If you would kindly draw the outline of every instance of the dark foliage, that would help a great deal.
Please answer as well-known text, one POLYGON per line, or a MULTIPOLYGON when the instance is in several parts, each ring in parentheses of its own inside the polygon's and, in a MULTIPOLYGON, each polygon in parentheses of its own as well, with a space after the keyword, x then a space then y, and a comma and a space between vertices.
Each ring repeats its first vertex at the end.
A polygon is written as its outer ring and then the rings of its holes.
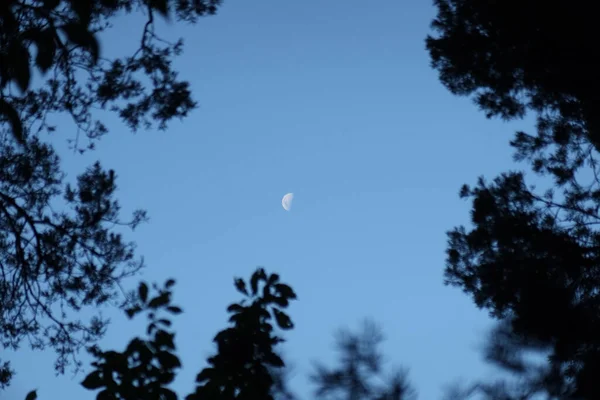
MULTIPOLYGON (((198 385, 194 393, 185 398, 192 400, 241 400, 245 399, 260 400, 274 400, 274 392, 285 393, 282 383, 273 373, 284 366, 283 360, 275 351, 275 347, 284 340, 274 333, 275 326, 270 322, 274 318, 278 328, 286 330, 292 329, 293 325, 288 315, 283 311, 296 296, 291 287, 279 281, 278 274, 268 275, 260 267, 249 279, 250 292, 247 288, 246 282, 239 278, 235 280, 236 287, 247 298, 229 306, 231 327, 218 333, 214 340, 217 345, 217 354, 208 359, 209 366, 202 370, 197 378, 198 385)), ((103 351, 96 347, 89 348, 97 360, 92 365, 96 368, 83 380, 82 385, 89 390, 99 390, 97 400, 177 400, 177 394, 168 388, 181 364, 175 353, 174 334, 169 328, 172 321, 159 313, 179 314, 181 309, 171 304, 173 280, 168 280, 162 289, 154 285, 155 296, 150 299, 148 286, 141 282, 135 302, 126 312, 130 318, 144 311, 148 316, 147 339, 134 338, 123 352, 103 351)))
POLYGON ((171 69, 172 57, 180 53, 183 42, 168 43, 158 39, 153 26, 155 14, 166 17, 174 14, 178 20, 195 23, 199 16, 215 13, 220 0, 81 0, 6 0, 0 8, 0 86, 2 93, 0 112, 8 121, 17 140, 25 145, 27 136, 35 131, 52 130, 45 122, 48 113, 57 112, 69 113, 78 128, 92 140, 107 132, 105 125, 93 118, 92 111, 94 107, 107 108, 118 113, 127 125, 136 130, 141 124, 148 126, 155 120, 163 130, 172 118, 185 116, 194 106, 187 82, 178 80, 176 72, 171 69), (103 58, 98 35, 110 27, 111 21, 117 16, 143 10, 147 16, 147 23, 140 27, 141 40, 139 49, 131 56, 111 60, 103 58), (30 90, 32 68, 36 68, 49 78, 41 88, 30 90), (11 91, 11 83, 15 83, 21 94, 11 91), (144 83, 143 75, 147 76, 151 83, 148 88, 144 83), (31 58, 35 47, 35 59, 31 58))
MULTIPOLYGON (((583 222, 574 219, 584 217, 579 213, 569 219, 569 211, 549 200, 539 198, 526 188, 521 173, 503 174, 491 186, 481 180, 475 189, 464 188, 463 195, 473 197, 472 221, 474 228, 468 232, 462 226, 449 233, 448 265, 446 271, 446 282, 463 288, 465 292, 470 293, 479 307, 489 309, 493 317, 509 321, 514 338, 523 349, 549 349, 552 369, 575 379, 571 394, 593 399, 600 394, 593 378, 598 367, 600 323, 598 316, 598 288, 600 284, 600 236, 583 222)), ((523 368, 516 362, 511 369, 523 368)))
POLYGON ((181 367, 181 363, 175 352, 174 333, 169 329, 173 322, 162 314, 166 313, 174 315, 181 313, 182 309, 171 304, 171 288, 174 284, 174 280, 168 280, 162 289, 155 285, 153 289, 158 293, 153 297, 149 299, 149 288, 144 282, 140 284, 136 303, 126 310, 128 316, 132 318, 139 313, 146 312, 149 321, 147 329, 148 339, 133 338, 123 352, 109 351, 102 351, 97 347, 92 347, 88 350, 97 360, 91 364, 95 369, 83 380, 82 386, 90 390, 100 390, 96 396, 97 400, 129 400, 140 399, 177 400, 177 394, 167 387, 174 380, 177 369, 181 367))
POLYGON ((356 333, 345 330, 339 332, 336 342, 339 353, 339 365, 335 368, 329 369, 317 363, 315 374, 311 377, 316 386, 315 395, 320 399, 345 400, 416 400, 416 393, 408 381, 405 370, 397 369, 389 378, 382 376, 383 368, 383 357, 379 350, 379 346, 383 339, 381 330, 371 321, 366 320, 361 332, 356 333))
MULTIPOLYGON (((600 104, 599 49, 596 44, 600 33, 595 28, 595 15, 591 3, 508 1, 436 0, 438 14, 432 25, 439 36, 427 38, 427 48, 443 83, 456 95, 474 95, 476 103, 490 117, 519 118, 529 109, 537 115, 537 132, 532 135, 519 131, 511 144, 516 150, 515 159, 530 162, 534 172, 554 178, 554 188, 541 195, 535 194, 535 187, 527 187, 522 173, 507 173, 488 184, 481 179, 475 189, 463 187, 462 196, 473 199, 472 230, 460 227, 449 233, 449 243, 446 282, 460 287, 472 296, 478 306, 486 309, 502 322, 502 340, 509 344, 511 357, 503 358, 498 351, 491 358, 524 378, 527 389, 566 399, 599 399, 600 390, 594 379, 600 374, 600 236, 596 227, 600 221, 600 183, 597 158, 600 147, 600 122, 597 110, 600 104), (531 370, 520 363, 518 353, 531 350, 549 353, 547 369, 534 377, 528 375, 531 370)), ((492 397, 511 391, 496 385, 492 397)))
POLYGON ((481 2, 474 0, 434 0, 439 13, 431 25, 440 36, 427 38, 427 47, 430 53, 433 67, 439 71, 442 82, 454 93, 460 95, 475 94, 476 103, 490 116, 497 115, 507 118, 520 117, 528 108, 545 115, 557 126, 556 136, 569 141, 570 132, 559 128, 564 124, 577 126, 586 130, 593 143, 599 145, 599 117, 597 111, 600 99, 600 80, 596 74, 600 66, 599 50, 596 44, 600 37, 600 33, 595 29, 596 21, 594 4, 587 2, 541 2, 533 0, 519 1, 514 0, 481 2))
MULTIPOLYGON (((123 241, 120 234, 111 231, 111 225, 123 224, 119 219, 119 203, 113 198, 116 188, 114 171, 104 171, 98 163, 79 176, 76 186, 65 185, 59 169, 59 162, 51 147, 36 139, 30 139, 27 153, 15 151, 12 147, 0 144, 0 193, 0 337, 5 348, 17 348, 22 340, 27 339, 34 349, 53 348, 58 352, 57 369, 62 372, 75 351, 87 343, 93 342, 102 335, 107 321, 95 316, 86 323, 67 311, 76 312, 86 307, 98 306, 114 299, 120 290, 118 284, 124 277, 132 275, 142 267, 142 261, 134 259, 134 245, 123 241), (62 207, 51 207, 62 197, 62 207)), ((145 218, 144 212, 137 212, 127 225, 134 227, 145 218)), ((6 384, 10 378, 10 373, 2 376, 2 383, 6 384)))
MULTIPOLYGON (((282 358, 277 346, 284 341, 275 331, 293 329, 292 321, 284 311, 296 296, 292 288, 280 281, 277 274, 267 275, 263 268, 258 268, 247 282, 240 278, 234 280, 236 288, 246 298, 228 307, 230 327, 219 332, 214 339, 218 352, 207 360, 209 364, 196 377, 197 386, 194 392, 184 398, 192 400, 294 400, 299 398, 288 389, 289 367, 282 358)), ((148 324, 145 337, 134 337, 123 351, 104 351, 95 345, 87 349, 95 358, 92 369, 81 383, 84 388, 96 392, 97 400, 178 400, 178 395, 170 387, 182 365, 176 353, 175 336, 169 316, 182 313, 181 308, 172 304, 174 280, 170 279, 161 287, 141 282, 125 311, 130 319, 142 313, 148 317, 148 324)), ((381 330, 370 321, 365 321, 362 332, 340 331, 336 344, 340 352, 339 367, 330 370, 320 365, 312 379, 317 385, 317 397, 345 400, 416 400, 416 393, 408 381, 406 369, 396 369, 390 374, 383 374, 383 359, 378 347, 382 340, 381 330)), ((36 400, 38 390, 32 390, 25 400, 36 400)))
MULTIPOLYGON (((52 348, 58 352, 57 370, 62 373, 77 350, 92 343, 102 335, 107 322, 96 316, 88 322, 80 321, 75 314, 84 307, 98 306, 116 298, 122 279, 136 272, 143 264, 134 260, 133 245, 125 242, 114 229, 115 224, 133 227, 146 218, 143 212, 136 212, 130 223, 118 220, 119 205, 114 198, 115 174, 96 164, 78 177, 76 185, 71 188, 66 184, 60 162, 46 135, 58 130, 50 124, 52 115, 68 115, 78 133, 72 144, 80 152, 93 148, 96 140, 109 130, 92 110, 101 109, 116 113, 130 129, 149 128, 155 123, 162 130, 171 119, 185 117, 195 106, 187 82, 179 79, 172 67, 173 58, 182 52, 182 42, 170 43, 161 40, 154 28, 155 16, 174 17, 179 21, 195 23, 198 17, 215 13, 221 0, 6 0, 0 2, 0 339, 4 347, 15 349, 26 339, 37 349, 52 348), (116 17, 134 13, 145 13, 147 20, 139 26, 140 46, 129 56, 118 59, 107 59, 102 52, 101 35, 116 17), (34 69, 42 73, 44 81, 32 82, 34 69), (87 145, 80 143, 86 136, 87 145)), ((12 375, 9 364, 3 362, 0 366, 0 388, 8 383, 12 375)))
POLYGON ((248 285, 241 279, 236 279, 235 284, 238 291, 247 297, 239 303, 235 303, 229 306, 231 327, 220 332, 215 336, 214 341, 217 345, 217 354, 207 360, 210 366, 200 372, 195 380, 198 384, 195 392, 185 399, 190 400, 200 400, 204 399, 219 400, 274 400, 273 391, 275 382, 269 370, 285 367, 280 356, 274 352, 275 346, 284 340, 273 333, 276 326, 284 330, 293 329, 293 324, 290 318, 283 310, 287 308, 290 300, 296 299, 296 295, 290 286, 280 282, 277 274, 267 275, 263 269, 258 269, 252 276, 248 285))

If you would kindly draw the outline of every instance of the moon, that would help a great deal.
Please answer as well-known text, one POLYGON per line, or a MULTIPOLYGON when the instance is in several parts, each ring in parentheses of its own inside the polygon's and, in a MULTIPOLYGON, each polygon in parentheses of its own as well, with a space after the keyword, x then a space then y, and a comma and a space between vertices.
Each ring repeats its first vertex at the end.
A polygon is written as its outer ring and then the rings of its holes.
POLYGON ((290 211, 292 206, 293 197, 294 197, 293 193, 288 193, 282 197, 282 206, 286 211, 290 211))

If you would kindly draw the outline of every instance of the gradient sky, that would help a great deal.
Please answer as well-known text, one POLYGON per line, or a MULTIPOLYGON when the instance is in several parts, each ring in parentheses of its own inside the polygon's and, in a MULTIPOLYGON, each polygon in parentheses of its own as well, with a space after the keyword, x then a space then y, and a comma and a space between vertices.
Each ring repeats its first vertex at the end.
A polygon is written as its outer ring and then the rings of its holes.
MULTIPOLYGON (((516 128, 530 128, 525 122, 510 124, 487 120, 468 99, 453 97, 440 83, 423 44, 435 11, 429 1, 416 0, 367 2, 354 0, 256 1, 226 0, 218 15, 203 19, 195 26, 159 25, 165 37, 186 39, 185 51, 176 66, 190 83, 200 106, 186 121, 172 123, 168 131, 130 133, 121 125, 111 122, 114 131, 100 142, 97 151, 81 156, 70 153, 62 137, 55 140, 71 179, 96 158, 117 171, 120 200, 126 213, 139 206, 147 209, 152 220, 127 237, 136 241, 147 262, 143 280, 163 282, 168 277, 176 277, 175 300, 186 312, 175 319, 179 352, 184 366, 174 387, 182 396, 192 391, 194 377, 213 350, 211 338, 226 325, 226 306, 240 298, 232 285, 234 276, 248 277, 258 265, 278 274, 299 293, 289 311, 297 327, 288 335, 285 353, 294 366, 293 388, 307 400, 312 388, 305 382, 313 360, 334 361, 333 332, 343 326, 355 328, 363 317, 372 317, 382 325, 387 339, 383 347, 390 364, 406 366, 421 400, 440 400, 443 386, 457 378, 479 378, 488 373, 478 350, 490 321, 460 290, 442 285, 447 229, 468 222, 470 204, 457 198, 460 186, 514 167, 508 142, 516 128), (283 211, 280 198, 287 192, 296 193, 292 212, 283 211)), ((55 354, 24 351, 10 357, 18 374, 3 398, 21 400, 30 389, 37 388, 40 400, 95 398, 78 385, 84 375, 55 377, 52 368, 55 354)), ((105 54, 127 54, 138 43, 142 17, 128 16, 101 40, 105 54)), ((144 320, 130 322, 122 315, 109 312, 114 321, 102 346, 121 350, 134 335, 143 333, 144 320)), ((64 121, 65 140, 73 135, 64 121)))

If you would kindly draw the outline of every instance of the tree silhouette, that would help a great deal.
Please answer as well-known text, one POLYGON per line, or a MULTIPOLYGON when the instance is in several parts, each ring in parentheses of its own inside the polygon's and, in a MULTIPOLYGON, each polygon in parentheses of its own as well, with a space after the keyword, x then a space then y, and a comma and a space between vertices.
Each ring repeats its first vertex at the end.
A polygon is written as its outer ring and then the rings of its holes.
MULTIPOLYGON (((273 333, 277 328, 285 330, 292 329, 293 323, 287 314, 283 311, 296 296, 291 287, 280 282, 277 274, 268 275, 259 267, 249 279, 249 292, 245 281, 240 278, 235 279, 235 287, 247 297, 239 303, 230 304, 229 309, 231 326, 218 333, 214 338, 218 353, 208 359, 208 366, 198 374, 196 391, 185 398, 189 400, 245 400, 274 400, 274 392, 282 392, 271 374, 284 366, 284 362, 274 349, 284 340, 273 333)), ((148 286, 144 281, 140 284, 136 300, 126 311, 130 319, 141 313, 146 313, 149 321, 146 339, 137 337, 131 340, 123 352, 101 350, 95 346, 88 349, 97 360, 92 364, 94 369, 81 384, 89 390, 100 390, 95 397, 99 400, 176 400, 179 396, 169 388, 181 364, 175 352, 175 332, 168 330, 172 323, 163 313, 180 314, 182 309, 171 304, 173 280, 168 280, 162 289, 154 285, 155 296, 150 299, 148 286)))
POLYGON ((167 386, 174 380, 177 369, 181 367, 179 359, 175 353, 174 332, 170 331, 171 321, 161 314, 165 312, 175 315, 181 313, 181 308, 171 305, 172 288, 175 280, 168 280, 162 289, 155 285, 154 290, 158 292, 155 297, 149 298, 149 289, 146 283, 140 283, 136 303, 126 310, 130 318, 142 312, 146 312, 149 321, 147 329, 148 339, 137 338, 132 339, 123 352, 109 351, 102 351, 96 346, 89 347, 89 351, 97 360, 91 364, 95 369, 83 380, 82 384, 86 389, 93 390, 101 389, 96 398, 100 400, 107 399, 149 399, 174 400, 178 396, 167 386))
MULTIPOLYGON (((208 366, 201 370, 196 379, 197 386, 193 393, 184 397, 188 400, 294 400, 300 398, 288 389, 289 366, 283 361, 278 346, 285 340, 275 332, 293 329, 293 323, 285 311, 296 295, 290 286, 281 282, 277 274, 268 275, 263 268, 258 268, 247 282, 240 278, 233 279, 236 288, 245 298, 228 306, 230 326, 220 331, 214 338, 217 353, 208 359, 208 366)), ((170 387, 182 365, 176 353, 175 338, 176 334, 172 329, 171 317, 182 313, 182 309, 172 303, 174 280, 169 278, 162 286, 141 282, 125 311, 130 319, 145 313, 148 320, 146 335, 132 338, 123 351, 103 350, 95 344, 87 349, 95 360, 91 364, 93 368, 81 383, 84 388, 96 392, 96 400, 176 400, 180 397, 170 387)), ((383 359, 378 347, 383 338, 381 331, 372 321, 365 320, 361 332, 340 331, 336 342, 340 355, 338 368, 330 369, 320 366, 312 377, 317 386, 317 398, 369 400, 416 400, 416 393, 408 381, 406 369, 398 368, 387 374, 383 373, 383 359)), ((36 400, 38 390, 32 390, 25 400, 36 400)))
MULTIPOLYGON (((472 296, 478 306, 488 309, 493 317, 507 321, 515 338, 514 346, 548 350, 553 369, 575 379, 572 395, 594 398, 599 393, 593 378, 598 367, 599 334, 598 305, 598 235, 580 220, 581 214, 577 214, 569 221, 568 216, 561 218, 561 207, 548 206, 548 201, 539 198, 526 188, 521 174, 504 174, 489 185, 481 179, 476 189, 465 188, 463 195, 473 197, 472 221, 474 228, 467 232, 463 226, 449 232, 448 264, 446 270, 446 283, 461 287, 472 296)), ((513 368, 521 368, 517 362, 513 368)))
MULTIPOLYGON (((114 171, 105 171, 98 162, 79 176, 74 184, 68 185, 49 135, 58 129, 50 123, 52 115, 68 115, 78 133, 71 141, 73 148, 81 152, 93 148, 96 141, 109 130, 92 110, 101 109, 116 113, 129 129, 150 128, 154 123, 162 130, 171 119, 185 117, 195 106, 187 82, 179 79, 172 66, 173 58, 182 52, 182 41, 171 43, 161 40, 154 28, 155 16, 173 17, 182 22, 195 23, 199 16, 214 14, 220 0, 3 0, 0 5, 0 339, 4 347, 15 349, 26 339, 36 349, 53 348, 57 353, 56 370, 62 373, 80 348, 94 343, 105 331, 107 321, 97 316, 86 322, 76 317, 78 311, 108 303, 119 298, 121 280, 142 268, 142 261, 135 259, 133 244, 124 241, 114 225, 135 226, 146 218, 142 211, 135 212, 131 220, 123 221, 119 216, 119 205, 114 196, 116 188, 114 171), (117 15, 137 13, 144 12, 147 20, 140 23, 140 46, 127 57, 109 59, 105 57, 100 39, 117 15), (33 68, 44 74, 44 81, 32 82, 33 68)), ((13 373, 8 363, 0 363, 0 389, 8 383, 13 373)))
MULTIPOLYGON (((488 117, 520 118, 529 110, 537 114, 536 134, 517 133, 511 144, 515 149, 515 159, 528 161, 535 173, 552 177, 555 185, 541 195, 525 183, 524 174, 519 172, 504 173, 489 184, 481 178, 475 188, 463 187, 460 196, 472 199, 471 228, 459 227, 449 233, 448 259, 445 275, 447 284, 458 286, 471 295, 478 306, 489 310, 492 316, 503 322, 502 331, 514 351, 540 350, 549 353, 548 369, 536 378, 526 377, 528 388, 540 387, 549 395, 563 398, 600 399, 600 389, 594 380, 600 373, 600 321, 599 316, 600 262, 600 236, 596 227, 600 221, 600 183, 597 159, 600 141, 598 112, 600 82, 597 77, 599 63, 593 12, 589 3, 550 3, 505 1, 437 0, 438 14, 432 25, 439 36, 426 38, 433 66, 448 89, 458 95, 474 95, 475 101, 488 117)), ((505 367, 524 375, 528 370, 514 357, 501 360, 505 367)), ((497 385, 491 396, 500 396, 508 391, 497 385)))
POLYGON ((475 95, 476 104, 489 116, 500 116, 508 119, 522 116, 527 109, 537 112, 553 125, 557 138, 566 141, 579 137, 582 129, 587 131, 585 136, 598 146, 598 116, 596 110, 600 97, 600 83, 596 72, 600 66, 596 43, 600 35, 594 28, 595 18, 593 5, 587 2, 542 4, 535 0, 518 1, 514 0, 485 2, 473 0, 434 0, 438 13, 432 24, 437 37, 428 36, 426 43, 431 56, 433 67, 440 72, 441 81, 456 95, 475 95))
POLYGON ((247 297, 241 302, 230 305, 227 310, 232 313, 230 320, 233 326, 220 332, 214 338, 218 351, 216 355, 208 359, 210 366, 201 371, 196 378, 197 387, 194 393, 186 397, 187 400, 200 400, 204 399, 219 400, 273 400, 274 381, 269 369, 276 369, 284 367, 284 363, 280 356, 274 352, 275 346, 284 340, 273 333, 274 329, 273 319, 279 329, 288 330, 294 328, 290 318, 283 310, 288 307, 290 300, 296 299, 296 295, 290 286, 279 282, 279 276, 275 274, 267 275, 263 269, 258 269, 250 279, 249 290, 243 280, 238 278, 235 282, 237 290, 247 297))
POLYGON ((396 370, 387 380, 382 375, 382 369, 383 357, 379 349, 383 336, 381 330, 373 321, 365 320, 362 327, 362 331, 355 333, 344 329, 337 334, 336 345, 339 352, 339 364, 336 368, 328 369, 320 364, 316 364, 316 371, 311 377, 316 387, 315 394, 319 399, 352 400, 416 400, 416 393, 407 380, 406 372, 401 369, 396 370))

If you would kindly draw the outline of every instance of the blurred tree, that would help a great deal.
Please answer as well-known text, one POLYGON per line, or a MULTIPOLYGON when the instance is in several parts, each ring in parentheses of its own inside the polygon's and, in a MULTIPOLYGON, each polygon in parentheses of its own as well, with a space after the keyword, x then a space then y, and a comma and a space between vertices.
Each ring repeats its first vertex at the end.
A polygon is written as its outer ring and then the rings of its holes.
MULTIPOLYGON (((0 4, 0 340, 5 348, 16 349, 26 339, 34 349, 54 348, 58 355, 56 370, 61 373, 72 360, 78 349, 93 343, 104 334, 107 321, 96 315, 88 323, 77 318, 77 312, 85 308, 93 309, 117 298, 122 280, 138 271, 143 262, 134 260, 134 245, 125 242, 114 229, 115 225, 135 226, 146 218, 140 210, 128 221, 120 221, 118 203, 115 199, 115 172, 103 170, 98 162, 79 176, 74 188, 65 183, 60 161, 46 135, 57 129, 49 123, 53 115, 68 115, 78 133, 72 148, 82 151, 93 148, 95 141, 109 131, 92 110, 103 109, 116 113, 130 129, 150 128, 155 122, 161 130, 174 118, 185 117, 195 106, 187 82, 180 80, 172 67, 173 58, 182 52, 182 40, 172 44, 161 39, 154 28, 155 15, 173 16, 179 21, 195 23, 199 16, 215 13, 220 0, 2 0, 0 4), (145 21, 138 18, 141 38, 139 48, 126 57, 107 59, 103 54, 98 37, 109 28, 116 17, 136 13, 145 13, 145 21), (36 83, 31 80, 35 68, 47 79, 36 83), (81 143, 80 133, 89 139, 86 146, 81 143)), ((9 383, 13 372, 7 363, 0 363, 0 388, 9 383)))
POLYGON ((337 336, 336 345, 340 354, 339 364, 336 368, 328 369, 320 364, 316 364, 316 372, 311 377, 316 386, 315 395, 320 399, 345 400, 416 400, 416 393, 409 383, 405 371, 400 369, 391 375, 389 379, 382 377, 382 368, 383 358, 379 349, 383 336, 380 328, 370 320, 366 320, 363 324, 361 332, 356 333, 346 330, 340 331, 337 336))
POLYGON ((519 336, 513 331, 511 320, 504 320, 497 323, 492 330, 485 347, 484 354, 487 361, 498 368, 499 377, 493 381, 480 381, 469 384, 454 384, 447 388, 444 400, 465 400, 469 399, 488 400, 574 400, 579 398, 572 395, 573 387, 561 372, 555 369, 555 365, 545 362, 544 358, 551 350, 547 344, 541 342, 537 343, 519 336))
MULTIPOLYGON (((535 173, 552 177, 555 185, 541 195, 535 193, 535 187, 526 185, 523 172, 504 173, 489 184, 481 178, 475 188, 463 187, 460 196, 472 199, 471 230, 459 227, 450 232, 445 283, 460 287, 472 296, 478 306, 489 310, 492 316, 505 323, 502 329, 513 350, 527 351, 534 349, 548 353, 548 370, 538 377, 545 383, 533 385, 537 378, 525 378, 528 383, 562 399, 600 399, 600 389, 595 380, 600 374, 600 235, 596 227, 600 222, 600 183, 597 158, 600 147, 600 122, 597 110, 600 103, 600 81, 597 74, 600 64, 596 42, 600 34, 594 27, 594 15, 591 3, 540 2, 530 0, 522 2, 509 1, 435 0, 438 14, 432 25, 439 36, 426 38, 434 69, 439 71, 442 82, 456 95, 475 95, 475 101, 488 117, 497 116, 510 119, 522 117, 528 110, 537 113, 537 132, 532 135, 519 131, 511 144, 515 149, 515 159, 529 161, 535 173)), ((528 370, 514 356, 501 360, 504 366, 524 375, 528 370)))

